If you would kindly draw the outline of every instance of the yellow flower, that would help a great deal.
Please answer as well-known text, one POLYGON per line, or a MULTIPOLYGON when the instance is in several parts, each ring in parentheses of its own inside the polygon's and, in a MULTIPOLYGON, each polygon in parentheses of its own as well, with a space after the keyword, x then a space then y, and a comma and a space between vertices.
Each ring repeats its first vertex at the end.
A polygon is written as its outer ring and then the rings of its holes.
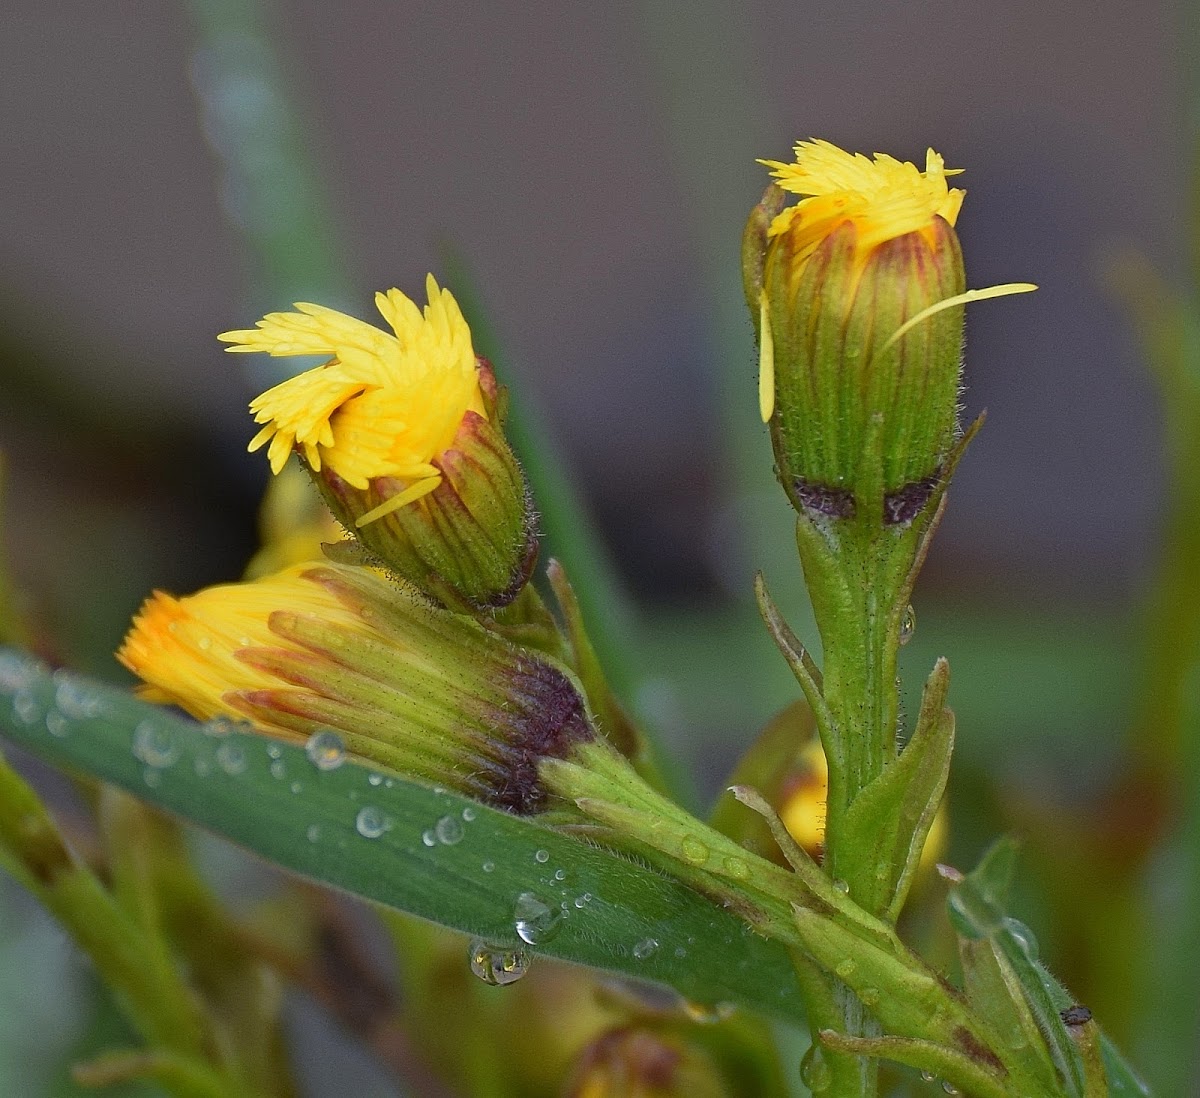
POLYGON ((200 720, 233 715, 244 716, 233 701, 238 693, 280 686, 279 680, 243 658, 256 649, 296 648, 271 631, 269 618, 283 608, 330 623, 362 630, 362 621, 324 588, 305 577, 317 564, 308 562, 250 582, 213 586, 181 599, 157 590, 142 605, 117 655, 119 662, 144 681, 136 691, 148 701, 176 705, 200 720))
POLYGON ((212 587, 180 599, 156 591, 142 607, 116 657, 144 681, 138 692, 148 700, 177 705, 199 719, 249 719, 259 732, 297 740, 322 732, 334 732, 351 754, 523 815, 541 811, 548 797, 538 770, 543 756, 562 758, 596 736, 579 690, 567 672, 551 659, 517 647, 467 616, 441 610, 406 585, 399 585, 366 568, 311 561, 256 580, 212 587))
POLYGON ((268 443, 271 468, 279 475, 292 452, 297 450, 330 511, 375 559, 437 600, 489 610, 508 603, 520 593, 536 562, 537 542, 534 513, 522 470, 503 433, 505 395, 487 361, 475 355, 468 326, 453 296, 427 277, 428 304, 423 312, 397 288, 376 295, 376 302, 394 335, 320 305, 297 303, 298 312, 269 314, 253 329, 222 333, 231 351, 268 353, 273 355, 324 354, 332 359, 263 393, 249 405, 262 428, 248 446, 253 451, 268 443))
POLYGON ((910 232, 922 232, 933 246, 932 230, 935 216, 954 226, 966 191, 947 187, 947 177, 961 173, 962 169, 945 169, 943 158, 932 149, 927 149, 925 170, 878 152, 873 158, 844 151, 826 140, 797 142, 795 163, 762 160, 783 190, 803 196, 800 202, 775 216, 768 231, 769 238, 792 231, 793 262, 803 262, 830 233, 847 220, 855 224, 857 251, 861 263, 877 245, 910 232))
POLYGON ((363 490, 373 478, 386 477, 410 481, 407 503, 435 489, 443 476, 432 460, 451 446, 467 411, 485 414, 470 331, 454 297, 429 275, 426 286, 429 303, 423 311, 397 288, 375 295, 376 306, 395 334, 317 304, 296 303, 297 312, 268 313, 254 328, 219 334, 233 352, 264 352, 274 356, 329 355, 331 361, 269 389, 250 404, 256 421, 264 426, 249 444, 251 452, 270 442, 268 454, 273 472, 279 473, 293 449, 299 448, 314 472, 328 466, 350 485, 363 490))
POLYGON ((762 421, 770 423, 780 480, 796 508, 832 519, 850 519, 863 507, 878 511, 877 484, 883 482, 883 510, 890 524, 911 522, 929 496, 942 464, 957 438, 964 305, 970 301, 1033 289, 1028 283, 967 290, 961 251, 954 227, 966 192, 947 183, 954 174, 934 150, 928 150, 924 169, 877 152, 873 157, 848 153, 825 141, 801 141, 795 146, 795 163, 763 160, 776 181, 750 216, 743 242, 743 270, 747 301, 757 325, 760 353, 759 402, 762 421))

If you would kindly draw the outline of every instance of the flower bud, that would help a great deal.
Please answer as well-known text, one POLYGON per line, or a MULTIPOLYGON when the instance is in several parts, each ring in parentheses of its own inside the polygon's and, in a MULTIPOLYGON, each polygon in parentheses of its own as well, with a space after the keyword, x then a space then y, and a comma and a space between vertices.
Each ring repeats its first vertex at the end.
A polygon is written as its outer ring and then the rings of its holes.
POLYGON ((336 732, 352 754, 522 815, 540 811, 548 795, 539 778, 539 763, 546 757, 564 758, 596 736, 579 691, 568 673, 547 657, 518 648, 468 617, 442 610, 417 593, 364 568, 318 563, 296 566, 254 581, 211 587, 181 599, 157 592, 142 606, 117 658, 144 681, 139 693, 148 700, 176 704, 200 720, 222 717, 248 719, 265 734, 300 740, 327 729, 336 732))
POLYGON ((748 233, 747 296, 757 283, 761 353, 760 402, 764 421, 770 422, 779 475, 796 505, 835 517, 851 517, 863 487, 882 481, 886 517, 899 522, 916 514, 910 499, 923 503, 957 434, 963 317, 961 308, 931 308, 965 293, 964 269, 954 225, 965 192, 947 187, 943 159, 930 149, 924 171, 879 153, 872 159, 817 141, 797 144, 795 164, 765 161, 778 182, 752 217, 748 233), (780 190, 801 196, 800 202, 779 211, 780 190), (758 267, 753 262, 753 240, 761 240, 758 267), (864 460, 880 462, 881 469, 864 469, 864 460), (764 211, 775 213, 762 234, 764 211))
POLYGON ((470 331, 453 296, 427 278, 428 304, 423 312, 396 288, 376 295, 376 303, 395 335, 322 306, 297 302, 297 312, 268 314, 254 329, 222 333, 232 352, 265 352, 276 356, 322 354, 333 356, 326 364, 287 380, 255 399, 250 406, 262 428, 249 445, 252 451, 266 444, 272 470, 279 474, 292 450, 298 452, 334 514, 383 565, 434 597, 482 608, 501 606, 515 598, 533 570, 537 547, 532 507, 522 471, 503 434, 503 394, 488 363, 473 353, 470 331))

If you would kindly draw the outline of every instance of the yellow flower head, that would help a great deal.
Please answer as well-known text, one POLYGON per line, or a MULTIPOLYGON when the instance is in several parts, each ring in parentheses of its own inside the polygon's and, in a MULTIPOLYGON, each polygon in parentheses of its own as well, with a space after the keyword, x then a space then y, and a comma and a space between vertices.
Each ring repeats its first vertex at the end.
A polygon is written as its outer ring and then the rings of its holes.
POLYGON ((256 422, 264 425, 248 446, 251 452, 270 442, 268 453, 272 471, 279 474, 293 449, 299 448, 314 472, 326 465, 353 487, 365 490, 372 478, 385 477, 410 482, 410 501, 436 488, 443 475, 433 460, 451 445, 468 410, 486 416, 470 331, 453 295, 427 277, 428 304, 423 311, 397 288, 376 295, 376 305, 394 334, 331 309, 308 303, 296 303, 296 312, 268 313, 254 329, 226 332, 219 336, 233 352, 264 352, 274 356, 330 355, 330 361, 273 387, 250 403, 256 422))
POLYGON ((280 681, 238 656, 256 649, 297 648, 270 630, 270 615, 282 609, 362 631, 362 621, 320 584, 304 577, 315 565, 309 562, 248 583, 234 583, 210 587, 181 599, 156 590, 143 604, 117 655, 119 662, 144 681, 138 688, 139 695, 149 701, 176 705, 203 721, 237 712, 230 699, 238 692, 279 687, 280 681))
POLYGON ((961 169, 945 169, 943 158, 932 149, 927 150, 925 171, 880 152, 871 157, 847 152, 824 140, 797 142, 794 163, 763 160, 781 189, 801 196, 801 201, 778 214, 769 226, 769 238, 791 231, 794 262, 802 262, 842 223, 853 222, 857 231, 856 249, 864 259, 877 245, 912 232, 922 232, 931 240, 935 216, 954 226, 966 191, 947 187, 946 177, 960 173, 961 169))

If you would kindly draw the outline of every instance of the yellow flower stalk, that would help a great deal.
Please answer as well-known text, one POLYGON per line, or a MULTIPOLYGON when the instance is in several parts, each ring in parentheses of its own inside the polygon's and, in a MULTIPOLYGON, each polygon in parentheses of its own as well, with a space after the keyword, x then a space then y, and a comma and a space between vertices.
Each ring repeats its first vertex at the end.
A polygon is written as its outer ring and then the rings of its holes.
POLYGON ((748 301, 760 335, 760 411, 771 429, 781 480, 796 505, 836 518, 850 517, 857 508, 868 450, 881 467, 869 481, 882 479, 889 522, 908 522, 923 503, 957 434, 963 316, 966 301, 1034 288, 1026 283, 967 292, 961 253, 954 228, 966 192, 947 183, 960 170, 947 169, 940 154, 928 149, 924 169, 883 154, 851 154, 823 140, 798 142, 793 163, 764 160, 776 181, 748 221, 743 261, 748 301))
POLYGON ((225 718, 250 721, 259 731, 282 738, 306 739, 321 731, 334 731, 352 754, 518 813, 539 812, 548 796, 537 771, 542 757, 565 757, 575 746, 594 739, 592 724, 574 680, 551 659, 515 647, 467 616, 439 609, 424 597, 365 568, 312 562, 255 580, 211 587, 183 599, 157 592, 142 606, 117 658, 144 682, 138 691, 149 700, 177 705, 199 719, 225 718))
POLYGON ((279 475, 292 452, 298 453, 335 515, 388 567, 433 595, 487 608, 511 601, 529 576, 537 548, 524 477, 503 435, 503 396, 489 364, 474 353, 470 330, 452 294, 427 278, 428 305, 423 310, 396 288, 376 294, 375 302, 390 332, 317 304, 297 303, 295 312, 268 313, 254 328, 221 333, 231 352, 329 356, 328 362, 279 384, 253 400, 249 406, 261 428, 248 445, 251 451, 266 446, 272 471, 279 475))

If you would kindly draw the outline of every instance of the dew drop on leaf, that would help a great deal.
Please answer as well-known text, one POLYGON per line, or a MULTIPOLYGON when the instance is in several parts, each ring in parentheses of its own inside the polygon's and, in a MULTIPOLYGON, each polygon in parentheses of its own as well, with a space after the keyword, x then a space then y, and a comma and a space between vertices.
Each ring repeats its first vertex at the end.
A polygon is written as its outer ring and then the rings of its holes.
POLYGON ((528 958, 524 950, 492 945, 477 938, 470 943, 468 954, 470 968, 473 974, 487 984, 494 986, 505 986, 516 982, 524 976, 528 968, 528 958))
POLYGON ((357 832, 365 838, 372 839, 379 838, 389 827, 388 820, 382 811, 373 806, 364 806, 357 814, 355 824, 357 832))
POLYGON ((434 829, 437 840, 444 845, 455 845, 463 839, 465 833, 465 829, 461 820, 454 816, 447 815, 440 818, 435 825, 434 829))
POLYGON ((332 729, 323 729, 310 736, 305 746, 306 755, 311 763, 319 770, 332 770, 340 766, 345 758, 345 749, 341 737, 332 729))
POLYGON ((562 918, 561 910, 552 908, 531 892, 523 892, 516 899, 513 911, 513 925, 518 937, 527 944, 536 946, 547 943, 558 931, 562 918))

